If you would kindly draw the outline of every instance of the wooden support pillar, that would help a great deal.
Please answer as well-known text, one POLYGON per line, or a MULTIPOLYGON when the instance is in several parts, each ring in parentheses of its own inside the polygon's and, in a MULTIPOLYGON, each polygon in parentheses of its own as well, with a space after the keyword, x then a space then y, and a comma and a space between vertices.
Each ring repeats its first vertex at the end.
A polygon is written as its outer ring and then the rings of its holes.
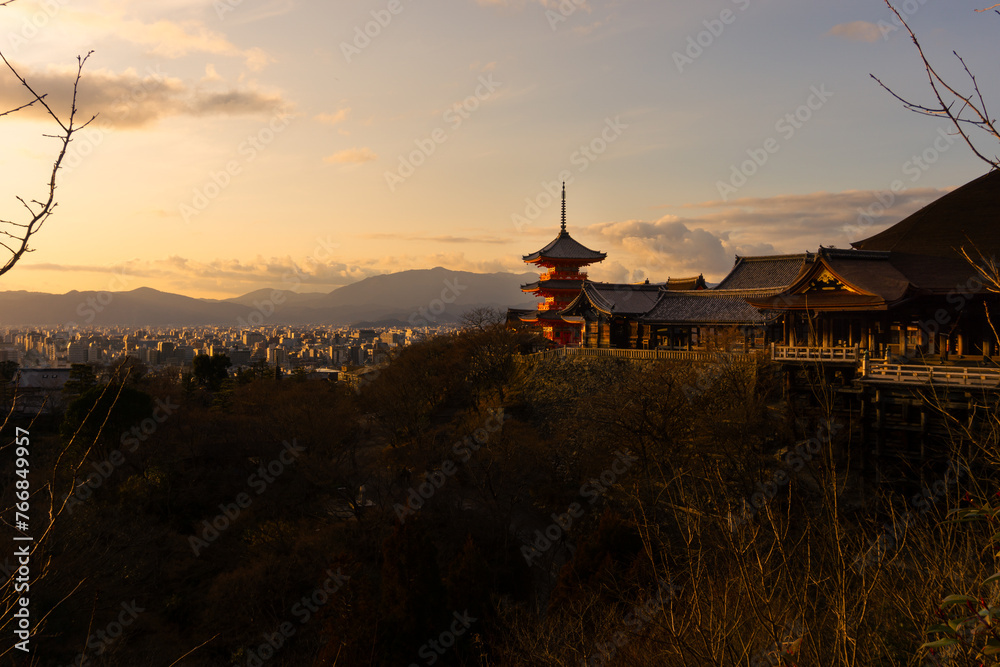
POLYGON ((887 359, 889 358, 890 332, 889 334, 890 321, 888 313, 885 313, 881 319, 880 326, 880 357, 887 359))
POLYGON ((874 412, 875 444, 874 453, 876 469, 876 484, 881 483, 880 475, 881 467, 881 460, 883 452, 883 440, 884 436, 882 427, 883 417, 883 412, 881 391, 876 388, 874 399, 874 412))
POLYGON ((921 404, 920 413, 920 461, 922 465, 926 461, 926 438, 928 423, 926 405, 921 404))

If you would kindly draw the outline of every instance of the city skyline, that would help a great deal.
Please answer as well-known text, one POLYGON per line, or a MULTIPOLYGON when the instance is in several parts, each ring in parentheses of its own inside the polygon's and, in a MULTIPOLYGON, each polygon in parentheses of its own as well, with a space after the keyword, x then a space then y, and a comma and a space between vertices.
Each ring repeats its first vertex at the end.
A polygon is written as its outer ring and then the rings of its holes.
MULTIPOLYGON (((873 73, 907 98, 929 99, 916 51, 885 5, 871 0, 805 7, 786 1, 743 0, 666 6, 644 2, 470 0, 458 3, 387 0, 340 8, 292 0, 174 0, 151 7, 129 0, 77 2, 20 0, 0 10, 0 49, 56 107, 65 107, 77 56, 94 50, 81 82, 81 113, 101 116, 74 140, 60 179, 57 211, 0 289, 54 292, 148 288, 221 299, 268 287, 324 292, 371 275, 438 266, 457 270, 526 272, 520 257, 546 244, 559 230, 559 184, 567 182, 569 230, 584 244, 608 253, 609 261, 591 274, 596 280, 658 280, 701 273, 716 281, 730 270, 734 255, 813 251, 821 244, 841 247, 877 232, 986 170, 940 120, 910 114, 870 78, 873 73)), ((989 97, 995 82, 982 77, 997 54, 981 5, 965 2, 942 6, 914 1, 899 6, 943 73, 960 71, 950 49, 959 49, 989 97)), ((39 197, 54 155, 51 128, 27 110, 0 119, 4 189, 0 217, 17 220, 17 196, 39 197)), ((7 72, 0 82, 2 110, 23 104, 23 93, 7 72)))

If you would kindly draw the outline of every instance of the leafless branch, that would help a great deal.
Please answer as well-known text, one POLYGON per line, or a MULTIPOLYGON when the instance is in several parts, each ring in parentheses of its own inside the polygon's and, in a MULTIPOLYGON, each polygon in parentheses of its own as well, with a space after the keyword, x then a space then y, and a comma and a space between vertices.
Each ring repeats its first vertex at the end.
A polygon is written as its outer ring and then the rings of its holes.
MULTIPOLYGON (((29 245, 32 236, 39 231, 57 206, 55 197, 58 171, 61 167, 71 141, 76 133, 86 127, 96 116, 82 123, 77 122, 77 98, 83 68, 92 52, 88 52, 85 56, 78 57, 78 70, 74 81, 72 99, 68 115, 65 120, 53 110, 46 100, 46 94, 39 94, 1 52, 0 57, 6 66, 33 98, 30 102, 0 115, 6 115, 37 104, 43 108, 60 129, 59 135, 47 135, 59 139, 60 145, 48 182, 46 196, 41 200, 32 199, 30 204, 21 197, 16 197, 27 211, 27 221, 23 223, 3 223, 16 230, 15 234, 5 230, 4 234, 14 240, 10 247, 4 243, 4 248, 11 254, 0 267, 0 276, 10 271, 25 254, 32 251, 29 245)), ((5 6, 14 0, 5 0, 0 6, 5 6)))
POLYGON ((937 103, 929 105, 914 103, 898 95, 878 78, 871 75, 878 84, 903 104, 906 109, 922 115, 945 118, 951 123, 973 153, 979 158, 995 168, 1000 167, 1000 157, 988 157, 976 147, 968 131, 972 127, 982 130, 1000 142, 1000 131, 988 112, 987 105, 975 77, 965 62, 956 52, 952 52, 961 64, 972 84, 972 94, 964 94, 945 81, 929 61, 924 50, 915 34, 899 11, 892 5, 891 0, 883 0, 909 34, 918 52, 928 78, 928 83, 937 103))

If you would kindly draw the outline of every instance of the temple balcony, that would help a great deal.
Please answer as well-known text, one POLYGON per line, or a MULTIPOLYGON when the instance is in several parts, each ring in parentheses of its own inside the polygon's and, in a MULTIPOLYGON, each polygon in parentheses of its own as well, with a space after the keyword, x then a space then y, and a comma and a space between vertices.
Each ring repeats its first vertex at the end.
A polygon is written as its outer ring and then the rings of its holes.
POLYGON ((561 280, 582 281, 587 279, 587 273, 583 272, 568 272, 550 271, 540 275, 539 280, 541 281, 554 280, 561 280))
POLYGON ((859 346, 847 347, 820 347, 798 346, 781 346, 772 344, 772 361, 781 361, 823 362, 828 363, 846 363, 857 364, 861 359, 861 351, 859 346))
POLYGON ((1000 388, 1000 369, 937 365, 892 364, 881 361, 872 361, 867 366, 862 377, 863 382, 886 384, 983 388, 1000 388))

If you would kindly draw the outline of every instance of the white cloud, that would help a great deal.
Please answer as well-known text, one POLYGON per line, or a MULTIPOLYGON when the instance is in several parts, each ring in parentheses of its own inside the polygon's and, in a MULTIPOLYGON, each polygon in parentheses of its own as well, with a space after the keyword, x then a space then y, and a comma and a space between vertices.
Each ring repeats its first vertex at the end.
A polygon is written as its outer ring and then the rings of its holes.
POLYGON ((331 164, 357 164, 377 160, 377 154, 368 147, 360 147, 342 150, 324 158, 324 162, 331 164))
POLYGON ((315 120, 324 124, 335 125, 345 121, 349 115, 351 110, 349 107, 345 107, 334 113, 321 113, 315 116, 315 120))
POLYGON ((839 24, 829 30, 828 34, 853 41, 859 41, 872 43, 878 41, 882 36, 881 31, 877 25, 866 21, 856 21, 852 22, 839 24))
POLYGON ((702 273, 710 280, 717 280, 729 271, 736 256, 812 252, 822 245, 849 248, 851 242, 872 236, 943 195, 947 191, 931 188, 914 188, 896 193, 870 191, 822 192, 761 198, 746 198, 727 202, 713 201, 683 206, 690 214, 684 216, 668 215, 653 221, 633 220, 595 224, 584 230, 584 235, 595 236, 611 247, 594 248, 608 252, 610 261, 593 269, 591 274, 602 279, 628 279, 615 276, 637 276, 658 280, 702 273))
MULTIPOLYGON (((203 116, 222 115, 226 116, 264 114, 270 115, 287 106, 279 94, 247 89, 209 90, 189 87, 181 80, 151 69, 141 74, 131 69, 118 73, 107 70, 85 70, 77 102, 81 119, 100 113, 99 122, 121 128, 135 128, 148 125, 161 118, 180 115, 203 116)), ((19 70, 38 93, 47 95, 46 100, 53 109, 68 111, 77 69, 51 66, 41 71, 22 66, 19 70)), ((0 108, 13 108, 29 101, 30 97, 14 78, 0 78, 0 108)), ((36 105, 19 113, 28 118, 45 119, 45 111, 36 105)))

